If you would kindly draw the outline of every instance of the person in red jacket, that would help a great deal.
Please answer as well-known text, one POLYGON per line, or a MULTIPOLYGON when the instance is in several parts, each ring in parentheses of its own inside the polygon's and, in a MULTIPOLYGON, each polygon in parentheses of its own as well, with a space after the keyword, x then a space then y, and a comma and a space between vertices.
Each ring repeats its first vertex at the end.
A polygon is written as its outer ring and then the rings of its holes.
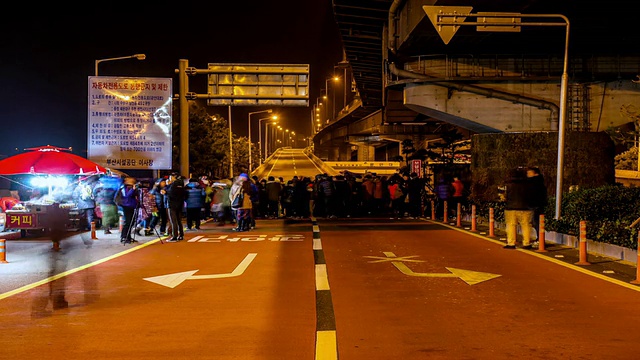
POLYGON ((453 189, 451 210, 454 214, 453 217, 457 216, 457 208, 458 204, 464 205, 464 185, 462 181, 456 176, 454 176, 453 181, 451 185, 453 189))

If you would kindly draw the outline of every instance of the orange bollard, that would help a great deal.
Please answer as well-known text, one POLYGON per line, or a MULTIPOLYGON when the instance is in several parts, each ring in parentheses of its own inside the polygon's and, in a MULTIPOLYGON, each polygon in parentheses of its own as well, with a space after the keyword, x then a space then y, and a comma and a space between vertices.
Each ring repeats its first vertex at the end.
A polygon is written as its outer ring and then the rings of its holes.
POLYGON ((640 231, 639 229, 638 237, 638 241, 637 252, 638 256, 637 256, 636 275, 636 279, 631 281, 630 282, 630 283, 635 284, 640 284, 640 231))
POLYGON ((431 220, 435 220, 436 219, 436 215, 435 202, 434 200, 431 200, 431 220))
POLYGON ((448 222, 448 204, 446 200, 442 203, 444 203, 443 208, 444 212, 443 213, 443 222, 448 222))
POLYGON ((96 235, 96 225, 95 221, 92 221, 91 224, 91 239, 97 240, 98 239, 96 235))
POLYGON ((8 261, 6 261, 6 240, 4 239, 0 239, 0 263, 8 263, 8 261))
POLYGON ((53 243, 52 250, 57 251, 61 250, 60 249, 60 242, 58 241, 53 241, 53 243))
POLYGON ((120 216, 119 219, 119 229, 120 233, 122 233, 124 224, 124 220, 123 216, 120 216))
POLYGON ((538 232, 539 242, 539 246, 537 252, 548 252, 545 248, 545 241, 544 218, 544 214, 540 214, 542 215, 539 215, 539 227, 538 232))
POLYGON ((584 221, 580 221, 580 232, 579 237, 580 235, 579 246, 579 261, 574 264, 579 265, 591 265, 587 260, 587 248, 586 225, 586 221, 582 220, 584 221))
POLYGON ((489 237, 495 237, 494 229, 495 225, 494 214, 494 208, 489 208, 489 237))
POLYGON ((456 222, 456 226, 459 227, 461 227, 461 204, 459 203, 458 202, 457 207, 456 222))
POLYGON ((471 216, 471 230, 472 232, 476 232, 477 231, 477 227, 476 210, 476 205, 472 205, 471 210, 472 211, 471 216))

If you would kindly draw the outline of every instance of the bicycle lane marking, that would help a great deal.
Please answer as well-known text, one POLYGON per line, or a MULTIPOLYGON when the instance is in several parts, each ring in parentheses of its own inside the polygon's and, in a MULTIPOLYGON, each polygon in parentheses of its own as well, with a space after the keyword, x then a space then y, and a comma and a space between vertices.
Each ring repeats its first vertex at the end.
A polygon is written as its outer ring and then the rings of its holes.
POLYGON ((51 282, 70 305, 65 309, 51 309, 51 290, 47 287, 38 287, 3 301, 3 327, 21 331, 19 340, 6 338, 0 342, 6 351, 13 354, 35 354, 46 349, 60 358, 107 357, 117 354, 143 359, 165 356, 179 359, 187 352, 194 358, 203 358, 215 354, 217 359, 232 359, 237 357, 241 348, 243 356, 259 358, 266 354, 275 357, 307 359, 313 357, 315 318, 312 255, 307 250, 311 241, 309 233, 290 236, 286 234, 271 232, 254 237, 239 233, 207 235, 199 239, 227 236, 231 241, 210 242, 204 241, 188 242, 189 238, 180 242, 146 247, 145 251, 132 251, 128 254, 73 273, 51 282), (248 254, 257 254, 239 276, 185 281, 173 289, 143 279, 163 274, 197 270, 199 274, 222 274, 234 271, 248 254), (36 303, 42 306, 42 316, 34 320, 30 315, 36 303), (83 294, 94 294, 97 298, 90 302, 83 301, 83 294), (136 341, 121 341, 128 334, 135 334, 136 341), (66 339, 55 344, 37 339, 66 339))
POLYGON ((525 256, 520 252, 501 249, 503 244, 488 244, 441 227, 426 225, 423 230, 379 230, 385 226, 382 220, 376 230, 357 227, 346 229, 340 224, 333 229, 323 223, 322 237, 332 288, 340 357, 376 358, 399 354, 418 354, 422 351, 437 351, 440 357, 459 358, 470 355, 464 352, 473 349, 475 358, 494 358, 509 354, 513 357, 526 357, 534 351, 541 358, 560 353, 570 357, 582 354, 585 344, 602 344, 588 347, 589 353, 596 359, 609 352, 614 358, 629 350, 615 349, 619 341, 632 342, 636 334, 632 331, 638 318, 632 309, 638 301, 638 293, 585 277, 579 273, 525 256), (606 340, 602 342, 602 326, 606 326, 608 319, 616 319, 616 329, 607 328, 606 340), (523 338, 512 334, 527 334, 523 338), (399 269, 394 262, 402 264, 399 269))
MULTIPOLYGON (((626 288, 640 293, 640 287, 617 279, 612 278, 602 274, 594 272, 580 266, 571 264, 533 251, 529 251, 521 249, 514 249, 516 250, 538 258, 579 272, 626 288)), ((502 241, 492 239, 480 234, 475 233, 450 225, 431 220, 424 220, 427 222, 445 227, 449 229, 453 230, 493 243, 502 245, 506 244, 502 241)))

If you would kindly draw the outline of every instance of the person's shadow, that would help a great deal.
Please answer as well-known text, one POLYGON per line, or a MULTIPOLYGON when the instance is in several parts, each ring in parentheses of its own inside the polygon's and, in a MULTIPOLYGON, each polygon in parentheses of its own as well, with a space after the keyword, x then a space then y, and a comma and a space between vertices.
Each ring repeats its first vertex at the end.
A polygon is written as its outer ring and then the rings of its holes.
MULTIPOLYGON (((31 317, 35 319, 50 316, 56 311, 68 309, 70 305, 66 297, 67 275, 60 275, 67 271, 70 263, 83 265, 91 263, 91 250, 92 240, 87 238, 82 234, 83 245, 71 245, 62 249, 56 247, 47 253, 48 259, 48 283, 34 289, 34 297, 32 302, 31 317)), ((97 277, 92 267, 88 267, 79 273, 83 288, 84 302, 74 306, 88 305, 100 299, 97 290, 97 277)), ((49 233, 54 243, 58 243, 67 237, 64 218, 65 214, 62 211, 60 217, 52 216, 49 226, 49 233)))
MULTIPOLYGON (((41 286, 35 289, 35 294, 32 302, 31 317, 36 318, 51 316, 54 311, 68 308, 69 304, 66 299, 65 293, 66 281, 66 277, 63 276, 57 279, 52 280, 46 285, 41 286), (51 308, 48 307, 51 302, 51 308)), ((66 271, 67 265, 67 261, 65 258, 65 254, 60 251, 51 251, 48 258, 49 268, 48 274, 50 278, 66 271)))

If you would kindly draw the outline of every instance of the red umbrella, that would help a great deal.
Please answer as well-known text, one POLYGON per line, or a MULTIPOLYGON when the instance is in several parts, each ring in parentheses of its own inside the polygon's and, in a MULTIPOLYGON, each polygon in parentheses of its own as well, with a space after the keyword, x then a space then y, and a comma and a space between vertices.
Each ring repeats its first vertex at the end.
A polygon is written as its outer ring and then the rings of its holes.
POLYGON ((102 166, 87 159, 70 153, 68 149, 48 145, 46 146, 25 149, 30 151, 7 158, 0 161, 0 175, 35 174, 64 175, 85 175, 101 173, 106 173, 106 169, 102 166))

